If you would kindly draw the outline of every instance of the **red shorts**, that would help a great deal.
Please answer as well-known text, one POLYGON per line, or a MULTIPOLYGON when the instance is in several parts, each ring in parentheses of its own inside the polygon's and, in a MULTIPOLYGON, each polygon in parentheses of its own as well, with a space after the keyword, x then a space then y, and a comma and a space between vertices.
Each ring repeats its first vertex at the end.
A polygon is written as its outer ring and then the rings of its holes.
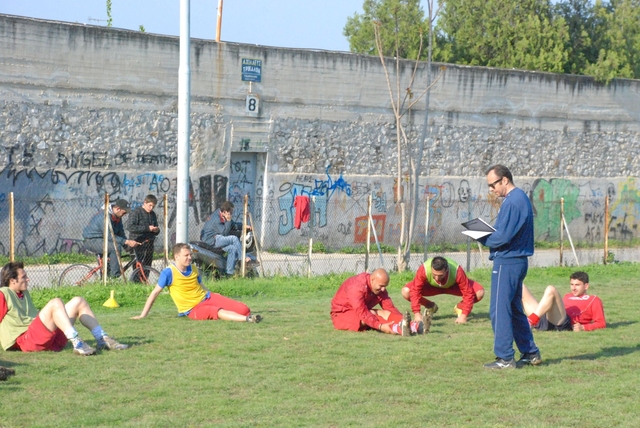
POLYGON ((202 301, 192 309, 188 315, 188 317, 194 320, 218 320, 218 313, 221 309, 230 311, 247 316, 250 314, 250 310, 247 305, 216 293, 211 293, 209 298, 202 301))
MULTIPOLYGON (((351 310, 352 311, 331 314, 333 325, 336 330, 363 331, 371 328, 367 325, 363 324, 355 311, 351 310)), ((403 320, 402 314, 397 314, 392 312, 389 317, 389 319, 385 319, 378 315, 377 317, 381 324, 384 324, 392 322, 399 322, 403 320)))
POLYGON ((43 323, 38 315, 29 326, 25 332, 17 338, 16 343, 13 348, 26 352, 50 351, 59 352, 66 346, 68 340, 62 331, 56 328, 52 333, 43 323))
MULTIPOLYGON (((462 296, 462 292, 457 284, 455 284, 449 288, 434 287, 428 284, 422 287, 421 294, 423 296, 433 296, 442 294, 446 294, 458 296, 462 296)), ((472 287, 474 294, 474 303, 478 302, 476 294, 479 290, 485 290, 479 283, 469 279, 469 283, 472 287)))

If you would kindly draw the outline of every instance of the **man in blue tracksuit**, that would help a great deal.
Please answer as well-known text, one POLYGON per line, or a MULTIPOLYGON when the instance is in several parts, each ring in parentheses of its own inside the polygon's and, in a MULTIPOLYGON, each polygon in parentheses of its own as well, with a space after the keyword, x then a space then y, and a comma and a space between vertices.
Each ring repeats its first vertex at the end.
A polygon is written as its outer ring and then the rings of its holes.
POLYGON ((494 165, 487 172, 487 180, 489 188, 496 196, 504 198, 494 226, 496 230, 491 235, 478 239, 482 244, 490 248, 489 259, 493 261, 491 286, 490 317, 494 334, 494 345, 495 361, 484 365, 488 369, 514 368, 526 365, 536 365, 542 363, 540 353, 534 341, 530 327, 522 306, 522 296, 523 282, 528 270, 528 257, 534 254, 534 235, 532 206, 526 194, 514 185, 512 175, 508 168, 502 165, 494 165), (514 356, 513 340, 521 353, 521 357, 516 364, 514 356))

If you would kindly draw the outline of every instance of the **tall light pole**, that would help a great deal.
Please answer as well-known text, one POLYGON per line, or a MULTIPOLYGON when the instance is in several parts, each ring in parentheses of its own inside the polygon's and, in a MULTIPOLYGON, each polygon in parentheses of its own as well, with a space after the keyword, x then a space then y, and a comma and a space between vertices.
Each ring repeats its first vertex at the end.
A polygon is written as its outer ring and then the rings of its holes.
POLYGON ((180 54, 179 77, 178 112, 178 140, 177 187, 176 243, 185 243, 189 241, 188 227, 188 218, 189 196, 190 136, 190 0, 180 0, 180 54))

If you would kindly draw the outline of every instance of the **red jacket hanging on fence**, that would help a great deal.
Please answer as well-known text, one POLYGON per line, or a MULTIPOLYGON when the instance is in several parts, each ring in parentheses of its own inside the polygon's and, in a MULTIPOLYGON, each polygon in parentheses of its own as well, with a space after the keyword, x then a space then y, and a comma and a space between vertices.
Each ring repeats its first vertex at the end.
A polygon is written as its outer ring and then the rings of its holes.
POLYGON ((299 230, 302 222, 306 223, 310 220, 309 197, 307 196, 296 196, 294 202, 294 206, 296 209, 294 220, 294 227, 299 230))

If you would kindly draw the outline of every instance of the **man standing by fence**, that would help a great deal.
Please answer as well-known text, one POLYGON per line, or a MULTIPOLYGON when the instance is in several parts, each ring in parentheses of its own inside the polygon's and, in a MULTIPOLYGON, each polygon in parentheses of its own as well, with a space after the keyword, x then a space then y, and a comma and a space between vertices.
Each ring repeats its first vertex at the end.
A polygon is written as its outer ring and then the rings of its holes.
POLYGON ((487 180, 489 188, 496 196, 504 198, 497 217, 493 233, 477 240, 491 249, 489 259, 493 261, 490 308, 490 317, 494 335, 494 345, 495 361, 484 365, 487 369, 516 368, 513 345, 514 340, 522 355, 517 365, 529 364, 536 365, 542 363, 540 353, 535 343, 522 303, 523 282, 528 270, 528 257, 533 255, 534 245, 533 211, 529 199, 525 193, 514 185, 512 175, 508 168, 502 165, 495 165, 487 170, 487 180))
POLYGON ((127 224, 127 229, 130 233, 131 238, 141 244, 135 249, 137 258, 143 266, 151 266, 153 261, 154 244, 155 238, 160 232, 156 214, 153 210, 157 204, 157 196, 150 194, 145 197, 142 205, 131 212, 128 217, 127 224))
MULTIPOLYGON (((111 226, 111 231, 108 231, 109 235, 108 241, 109 275, 112 277, 119 277, 121 273, 119 261, 116 252, 116 248, 111 237, 111 232, 115 236, 116 244, 119 246, 118 251, 121 251, 122 246, 126 245, 130 247, 135 247, 141 245, 134 240, 127 239, 122 222, 122 218, 129 210, 129 205, 127 201, 123 199, 119 199, 114 203, 109 206, 109 218, 111 226)), ((101 255, 103 251, 104 237, 105 216, 103 211, 96 213, 83 232, 83 241, 84 247, 88 250, 101 255)), ((107 264, 104 260, 102 264, 107 264)))

